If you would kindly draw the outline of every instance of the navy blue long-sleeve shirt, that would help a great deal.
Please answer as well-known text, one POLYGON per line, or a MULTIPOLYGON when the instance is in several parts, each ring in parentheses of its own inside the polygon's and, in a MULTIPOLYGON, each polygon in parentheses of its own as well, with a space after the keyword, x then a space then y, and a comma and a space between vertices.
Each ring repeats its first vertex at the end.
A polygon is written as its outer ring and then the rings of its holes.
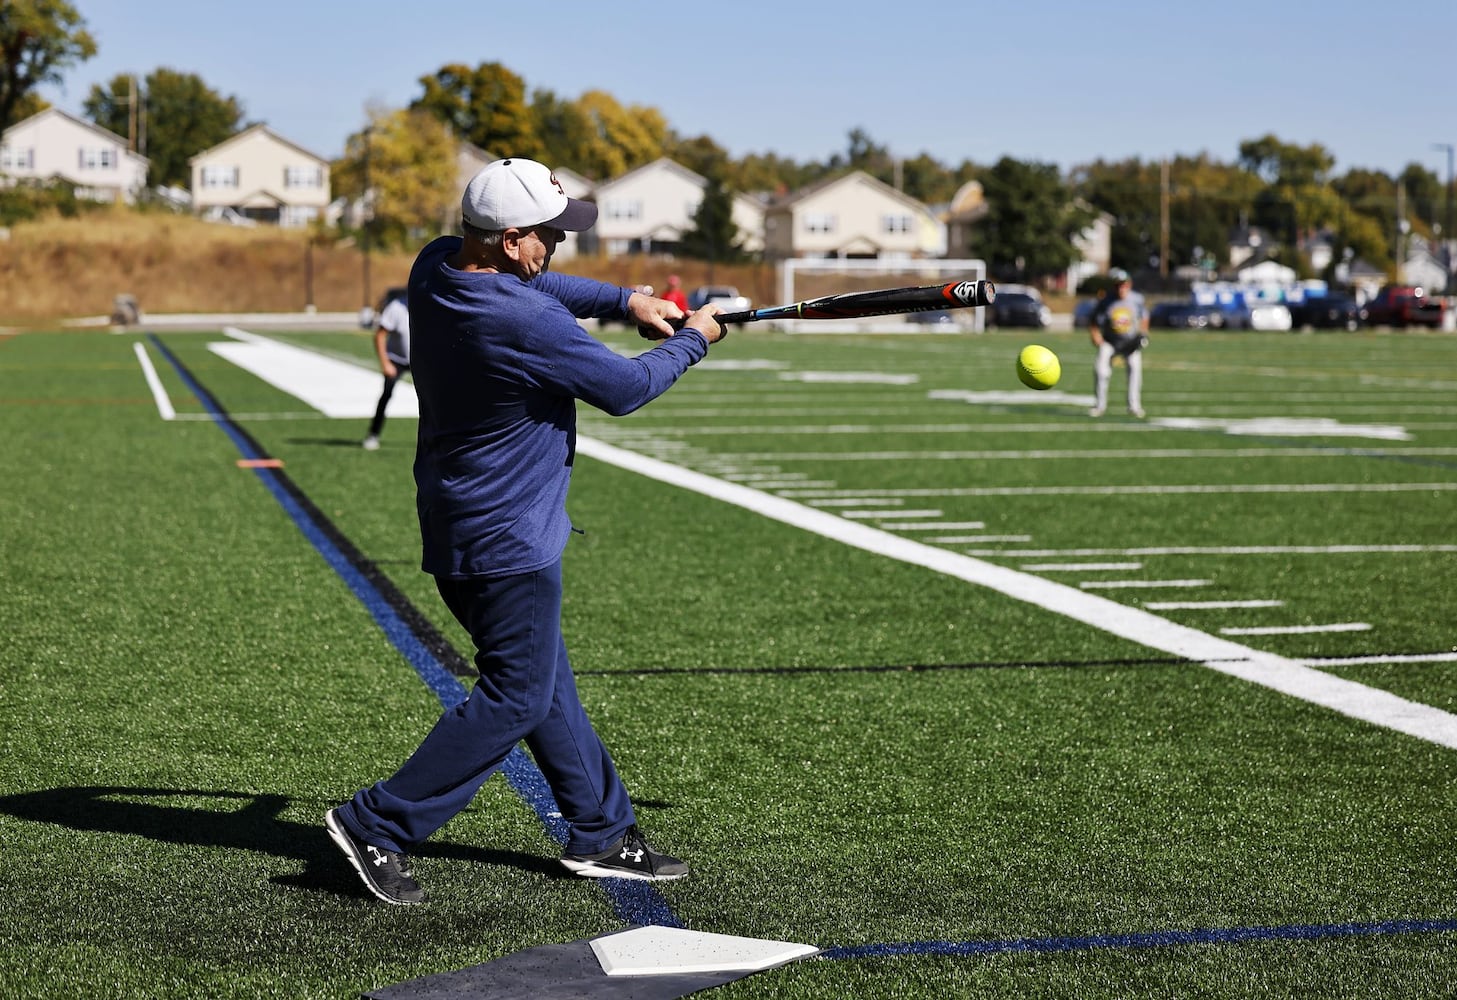
POLYGON ((537 571, 558 559, 572 530, 565 505, 575 451, 577 398, 614 415, 629 413, 657 397, 707 353, 707 340, 696 330, 686 329, 633 359, 617 355, 580 326, 577 318, 626 319, 630 290, 579 277, 544 273, 528 282, 509 274, 458 270, 445 262, 462 244, 458 237, 441 237, 423 249, 411 269, 408 297, 412 335, 412 375, 421 410, 414 472, 423 545, 422 569, 434 575, 450 577, 499 576, 537 571))

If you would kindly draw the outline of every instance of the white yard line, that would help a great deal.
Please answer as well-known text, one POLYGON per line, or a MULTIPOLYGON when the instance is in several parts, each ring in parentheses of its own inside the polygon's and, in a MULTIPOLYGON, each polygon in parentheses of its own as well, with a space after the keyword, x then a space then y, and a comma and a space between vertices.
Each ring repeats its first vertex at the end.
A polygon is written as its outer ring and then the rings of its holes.
POLYGON ((1354 622, 1304 626, 1276 626, 1234 627, 1220 628, 1220 633, 1226 635, 1292 635, 1368 631, 1372 627, 1369 623, 1354 622))
MULTIPOLYGON (((382 385, 382 376, 374 370, 232 327, 223 330, 233 341, 209 343, 208 349, 330 417, 366 419, 374 415, 382 385)), ((411 382, 402 379, 396 386, 389 410, 391 418, 418 418, 418 402, 411 382)))
POLYGON ((1085 591, 909 539, 780 497, 627 451, 587 436, 578 438, 578 454, 729 503, 844 544, 979 585, 1156 650, 1195 661, 1215 671, 1251 682, 1345 715, 1457 750, 1457 715, 1322 672, 1298 662, 1220 638, 1085 591))
POLYGON ((1424 545, 1412 544, 1391 545, 1227 546, 1183 546, 1094 549, 988 550, 965 553, 977 556, 994 556, 1002 558, 1020 558, 1189 555, 1273 555, 1296 554, 1320 555, 1359 554, 1420 554, 1457 552, 1457 545, 1447 544, 1424 545))
POLYGON ((872 509, 868 510, 846 510, 840 515, 846 518, 857 519, 915 518, 938 518, 943 516, 944 512, 938 509, 872 509))
MULTIPOLYGON (((1197 448, 1165 449, 1110 449, 1097 451, 1097 459, 1139 460, 1208 459, 1219 460, 1261 458, 1412 457, 1457 457, 1457 447, 1406 447, 1314 446, 1307 447, 1197 448)), ((1024 461, 1089 460, 1087 449, 1034 449, 1030 450, 959 450, 839 452, 791 452, 729 453, 722 456, 727 460, 739 462, 768 461, 862 462, 873 461, 1024 461)))
POLYGON ((894 506, 903 504, 905 500, 856 497, 810 501, 809 505, 817 508, 836 507, 857 507, 872 504, 883 506, 894 506))
POLYGON ((1036 563, 1023 565, 1017 568, 1025 572, 1070 571, 1078 572, 1089 571, 1135 571, 1141 569, 1143 564, 1138 562, 1107 562, 1103 563, 1036 563))
POLYGON ((1176 601, 1143 601, 1143 606, 1150 610, 1194 610, 1219 609, 1264 608, 1284 607, 1284 600, 1268 599, 1249 600, 1176 601))
POLYGON ((138 341, 134 343, 134 351, 139 362, 145 379, 151 391, 161 419, 169 422, 176 418, 176 412, 142 342, 138 341))
POLYGON ((933 544, 951 545, 968 544, 978 542, 1026 543, 1031 541, 1032 535, 979 535, 945 536, 928 539, 933 544))
POLYGON ((1206 579, 1171 579, 1169 580, 1122 580, 1100 581, 1084 581, 1079 583, 1079 588, 1083 590, 1104 589, 1147 589, 1197 587, 1212 585, 1213 581, 1206 579))
MULTIPOLYGON (((888 522, 880 525, 883 531, 931 531, 960 530, 980 530, 986 527, 985 522, 977 521, 964 521, 962 522, 908 522, 904 523, 888 522)), ((883 499, 877 502, 886 503, 883 499)))
POLYGON ((1389 493, 1457 490, 1457 482, 1402 483, 1224 484, 1089 486, 926 488, 859 490, 796 490, 783 493, 786 498, 806 500, 839 496, 861 495, 878 498, 899 497, 913 498, 1015 496, 1117 496, 1122 495, 1243 494, 1389 493))
POLYGON ((1457 662, 1457 651, 1425 654, 1391 654, 1354 657, 1328 658, 1310 658, 1299 661, 1307 665, 1318 667, 1374 665, 1417 663, 1446 663, 1457 662))

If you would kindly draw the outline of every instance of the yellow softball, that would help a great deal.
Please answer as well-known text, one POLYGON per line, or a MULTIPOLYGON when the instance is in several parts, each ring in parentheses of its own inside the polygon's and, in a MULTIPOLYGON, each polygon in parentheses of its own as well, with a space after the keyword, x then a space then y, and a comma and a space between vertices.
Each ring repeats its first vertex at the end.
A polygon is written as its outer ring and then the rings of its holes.
POLYGON ((1030 345, 1023 348, 1018 355, 1016 369, 1018 377, 1022 383, 1033 389, 1043 390, 1053 387, 1058 382, 1061 372, 1060 362, 1055 354, 1047 348, 1037 345, 1030 345))

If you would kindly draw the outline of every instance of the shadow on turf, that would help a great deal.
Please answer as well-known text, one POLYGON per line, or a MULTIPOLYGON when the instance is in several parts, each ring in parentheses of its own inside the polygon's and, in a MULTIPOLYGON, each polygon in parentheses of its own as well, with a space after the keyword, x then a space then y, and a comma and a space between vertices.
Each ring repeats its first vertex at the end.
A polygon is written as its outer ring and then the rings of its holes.
MULTIPOLYGON (((106 786, 76 786, 0 796, 0 813, 31 821, 57 824, 74 830, 137 836, 164 843, 234 848, 299 860, 305 865, 301 873, 273 878, 274 883, 356 897, 364 893, 344 858, 329 840, 322 824, 322 805, 319 824, 305 824, 278 818, 291 803, 287 796, 224 791, 106 786), (169 803, 169 799, 218 799, 217 810, 169 803), (241 808, 230 808, 224 803, 242 803, 241 808)), ((553 878, 573 878, 554 858, 443 842, 424 844, 416 856, 515 868, 553 878)))

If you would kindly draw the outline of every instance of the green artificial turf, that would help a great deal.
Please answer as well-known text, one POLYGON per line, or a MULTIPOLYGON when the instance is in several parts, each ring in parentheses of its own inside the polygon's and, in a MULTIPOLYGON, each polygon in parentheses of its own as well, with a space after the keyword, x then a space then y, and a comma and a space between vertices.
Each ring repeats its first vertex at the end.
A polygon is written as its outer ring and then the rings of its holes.
MULTIPOLYGON (((980 943, 1457 919, 1454 751, 1290 698, 982 587, 868 552, 584 456, 575 471, 564 624, 583 699, 619 764, 651 839, 695 869, 660 895, 687 927, 845 948, 936 942, 980 943)), ((338 997, 624 926, 600 885, 563 876, 538 816, 498 777, 419 853, 431 905, 403 911, 369 901, 321 829, 322 811, 393 770, 438 716, 440 702, 286 512, 150 339, 74 331, 0 339, 0 556, 0 835, 6 847, 0 914, 0 995, 22 997, 338 997), (133 350, 143 342, 181 419, 162 422, 133 350)), ((1383 657, 1457 651, 1452 607, 1457 515, 1457 340, 1439 335, 1157 335, 1147 357, 1145 403, 1151 419, 1305 417, 1404 428, 1406 440, 1158 427, 1121 418, 1122 371, 1107 418, 1086 417, 1091 360, 1082 334, 1039 333, 1064 360, 1063 396, 1036 396, 1016 385, 1011 364, 1026 335, 793 337, 745 329, 710 356, 762 365, 699 368, 658 402, 620 421, 582 409, 581 433, 721 478, 749 476, 798 503, 857 498, 986 525, 972 532, 899 531, 904 537, 1074 587, 1115 579, 1210 580, 1205 586, 1089 591, 1117 602, 1277 598, 1281 607, 1154 612, 1192 629, 1363 622, 1369 630, 1229 638, 1291 659, 1359 658, 1324 670, 1441 710, 1457 713, 1457 662, 1382 662, 1383 657), (795 380, 806 371, 915 377, 882 384, 795 380), (1137 564, 1121 571, 1025 567, 1090 561, 1137 564), (1029 536, 1027 541, 934 542, 941 535, 1029 536), (1393 546, 1424 550, 1329 552, 1331 546, 1393 546)), ((1452 931, 809 960, 717 989, 716 998, 1443 996, 1457 977, 1452 931)), ((414 421, 391 419, 379 453, 359 449, 362 421, 329 421, 207 350, 218 334, 163 333, 163 343, 305 495, 464 654, 466 640, 419 569, 410 468, 414 421)), ((369 364, 368 334, 290 332, 288 342, 369 364)), ((615 347, 642 349, 635 336, 606 332, 615 347)))

